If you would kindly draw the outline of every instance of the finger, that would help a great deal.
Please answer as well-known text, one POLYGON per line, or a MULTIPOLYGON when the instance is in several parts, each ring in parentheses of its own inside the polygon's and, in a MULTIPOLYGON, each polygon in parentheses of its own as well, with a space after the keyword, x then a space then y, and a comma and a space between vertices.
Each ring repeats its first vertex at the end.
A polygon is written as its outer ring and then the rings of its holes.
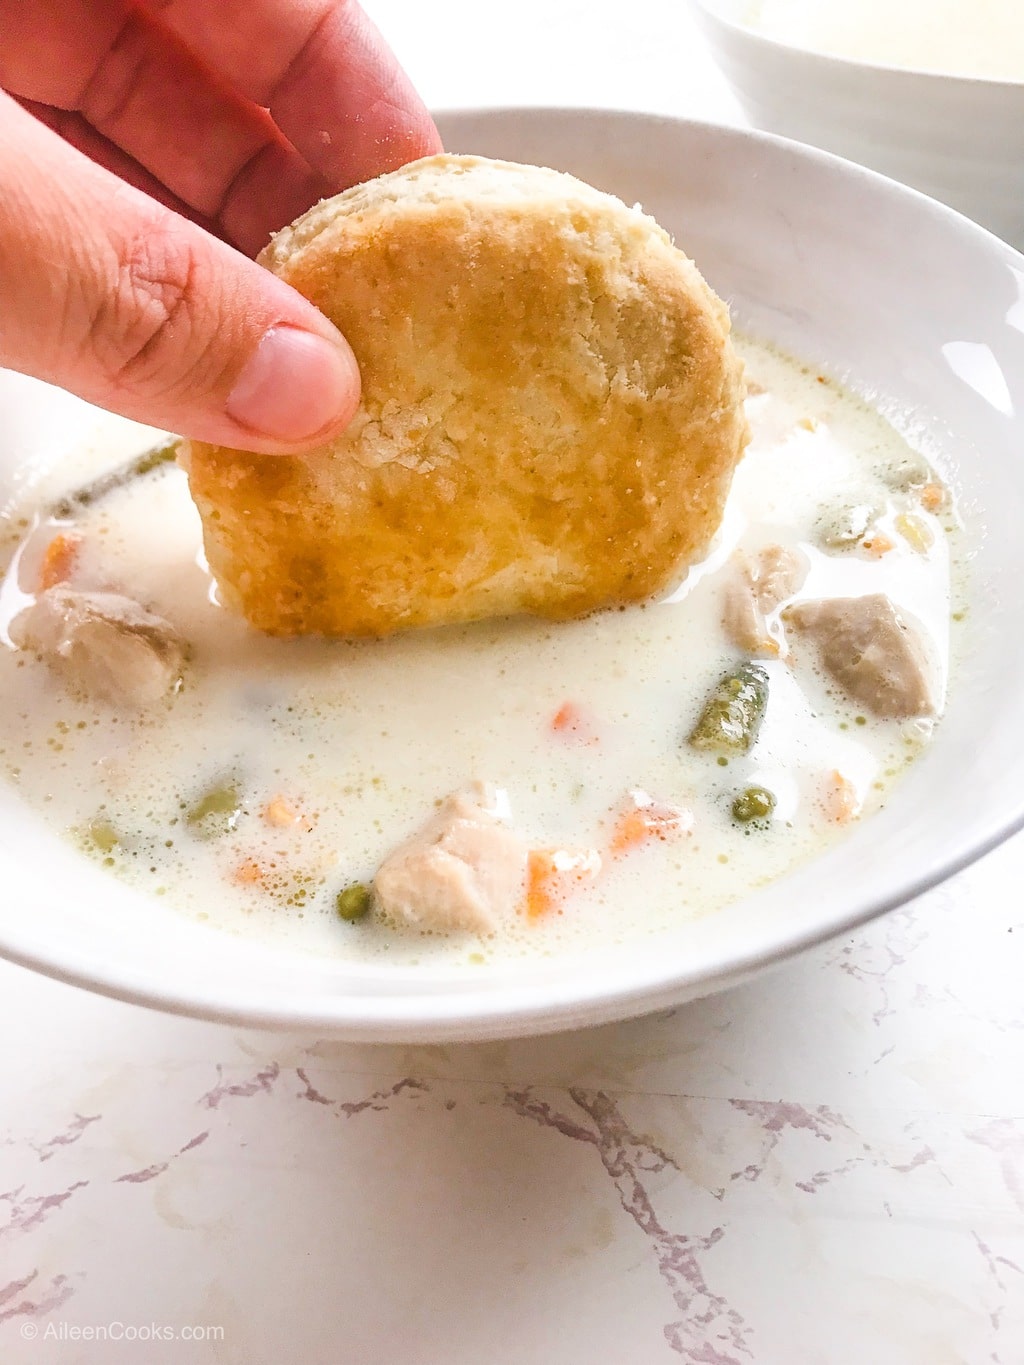
POLYGON ((6 96, 0 94, 0 178, 5 212, 0 217, 0 364, 61 384, 91 401, 138 420, 221 444, 281 453, 299 449, 342 429, 358 403, 359 379, 351 349, 328 320, 288 286, 195 225, 178 217, 69 147, 6 96))
POLYGON ((18 103, 35 118, 93 161, 173 211, 191 220, 216 236, 223 235, 219 225, 213 220, 200 215, 189 205, 175 196, 155 177, 126 153, 101 135, 79 115, 19 98, 18 103))
POLYGON ((187 43, 251 101, 268 109, 286 136, 314 168, 341 189, 442 149, 433 121, 379 32, 355 0, 145 0, 187 43))
POLYGON ((225 235, 249 253, 257 252, 271 233, 300 214, 327 191, 326 183, 284 139, 268 113, 247 101, 201 62, 163 25, 115 0, 102 7, 77 0, 61 5, 59 24, 52 0, 44 0, 37 8, 32 44, 5 43, 0 53, 0 81, 23 98, 78 112, 97 131, 165 185, 175 199, 188 203, 201 217, 218 220, 225 235), (105 27, 96 21, 101 12, 108 16, 105 27), (60 58, 65 48, 73 55, 66 61, 60 58))
POLYGON ((89 158, 174 211, 198 224, 211 233, 231 242, 248 255, 255 256, 266 242, 270 234, 294 219, 312 203, 330 192, 324 181, 307 173, 296 181, 274 173, 272 157, 248 166, 246 174, 237 177, 217 219, 209 218, 175 195, 159 180, 125 152, 97 131, 80 115, 22 99, 17 102, 89 158))

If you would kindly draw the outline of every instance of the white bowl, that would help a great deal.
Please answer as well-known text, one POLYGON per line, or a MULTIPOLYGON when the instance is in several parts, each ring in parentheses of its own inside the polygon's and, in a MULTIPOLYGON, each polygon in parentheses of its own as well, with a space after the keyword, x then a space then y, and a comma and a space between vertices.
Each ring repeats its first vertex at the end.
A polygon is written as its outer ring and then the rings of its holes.
POLYGON ((1024 248, 1024 82, 978 79, 852 61, 804 49, 763 36, 742 22, 751 0, 691 0, 722 70, 755 127, 821 147, 877 170, 959 209, 1019 248, 1024 248))
MULTIPOLYGON (((57 977, 121 997, 185 1013, 371 1040, 484 1038, 575 1026, 653 1010, 719 989, 898 905, 962 867, 1024 824, 1024 783, 1015 765, 1024 741, 1024 464, 1024 257, 949 210, 857 166, 763 135, 630 114, 532 110, 459 113, 440 120, 449 147, 562 167, 644 206, 674 233, 732 305, 740 325, 823 367, 901 418, 916 440, 941 449, 967 521, 973 559, 966 656, 934 742, 879 812, 818 860, 721 913, 608 953, 468 969, 387 969, 318 958, 215 932, 111 879, 52 834, 11 788, 0 785, 0 953, 57 977)), ((8 376, 0 391, 0 504, 28 460, 35 466, 66 447, 89 411, 29 381, 8 376)))

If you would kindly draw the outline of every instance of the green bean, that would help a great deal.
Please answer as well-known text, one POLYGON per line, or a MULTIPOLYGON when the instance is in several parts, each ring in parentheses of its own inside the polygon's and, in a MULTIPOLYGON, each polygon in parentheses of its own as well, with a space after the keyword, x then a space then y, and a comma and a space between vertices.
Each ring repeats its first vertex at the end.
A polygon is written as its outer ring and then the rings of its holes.
POLYGON ((754 663, 744 663, 721 679, 707 702, 689 737, 690 746, 700 750, 711 750, 731 754, 746 753, 753 745, 764 718, 768 699, 768 675, 764 669, 754 663))
POLYGON ((733 817, 737 822, 745 824, 767 820, 774 811, 776 800, 771 792, 761 786, 751 786, 736 796, 731 807, 733 817))
POLYGON ((193 833, 203 840, 215 839, 231 832, 236 826, 242 807, 238 788, 234 782, 225 782, 216 785, 207 790, 187 812, 186 821, 193 833))
POLYGON ((180 442, 175 438, 146 452, 134 460, 67 495, 53 509, 53 515, 58 518, 72 517, 78 509, 90 506, 114 490, 150 473, 156 469, 175 460, 180 442))
POLYGON ((351 922, 364 918, 371 908, 372 896, 370 888, 364 883, 353 883, 346 887, 338 893, 336 900, 336 907, 338 915, 344 920, 351 922))

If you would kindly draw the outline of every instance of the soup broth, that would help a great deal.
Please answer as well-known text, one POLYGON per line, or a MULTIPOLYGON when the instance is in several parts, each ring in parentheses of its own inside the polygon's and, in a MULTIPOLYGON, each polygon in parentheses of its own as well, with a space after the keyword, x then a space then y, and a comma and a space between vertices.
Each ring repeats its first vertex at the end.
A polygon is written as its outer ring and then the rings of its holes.
POLYGON ((712 912, 806 860, 878 807, 929 737, 949 683, 951 614, 957 589, 957 531, 948 493, 926 461, 883 419, 833 383, 756 343, 741 340, 752 388, 747 407, 753 433, 711 553, 667 600, 558 625, 530 619, 492 621, 370 642, 264 638, 220 606, 202 554, 200 527, 183 472, 168 460, 45 507, 10 509, 11 548, 0 598, 0 764, 23 797, 114 875, 221 929, 286 941, 315 953, 408 961, 441 956, 460 961, 622 942, 712 912), (380 868, 429 821, 444 821, 453 792, 484 812, 484 824, 514 833, 526 857, 523 890, 490 927, 392 913, 371 890, 380 868), (164 622, 185 648, 170 695, 148 703, 103 699, 23 625, 46 589, 125 596, 164 622), (920 697, 873 697, 821 634, 822 611, 833 601, 890 602, 900 623, 870 623, 871 641, 908 636, 921 662, 920 697), (723 746, 719 723, 734 702, 748 731, 723 746))

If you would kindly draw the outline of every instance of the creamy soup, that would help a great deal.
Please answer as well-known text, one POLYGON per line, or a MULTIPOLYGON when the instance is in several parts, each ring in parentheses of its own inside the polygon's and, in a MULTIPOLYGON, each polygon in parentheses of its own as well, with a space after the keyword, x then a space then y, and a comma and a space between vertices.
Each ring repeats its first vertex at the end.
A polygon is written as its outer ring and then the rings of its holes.
POLYGON ((510 619, 366 642, 265 639, 217 604, 184 474, 165 458, 39 507, 10 509, 8 566, 0 594, 0 763, 21 794, 112 874, 221 928, 283 940, 319 953, 461 960, 628 940, 713 911, 807 859, 876 808, 929 737, 947 691, 958 538, 947 488, 889 424, 831 382, 753 343, 741 343, 752 387, 747 406, 753 434, 710 555, 666 601, 562 624, 510 619))
POLYGON ((765 35, 790 44, 853 60, 964 76, 1024 82, 1024 18, 1019 0, 846 0, 841 4, 821 0, 752 0, 743 17, 748 24, 765 35))

